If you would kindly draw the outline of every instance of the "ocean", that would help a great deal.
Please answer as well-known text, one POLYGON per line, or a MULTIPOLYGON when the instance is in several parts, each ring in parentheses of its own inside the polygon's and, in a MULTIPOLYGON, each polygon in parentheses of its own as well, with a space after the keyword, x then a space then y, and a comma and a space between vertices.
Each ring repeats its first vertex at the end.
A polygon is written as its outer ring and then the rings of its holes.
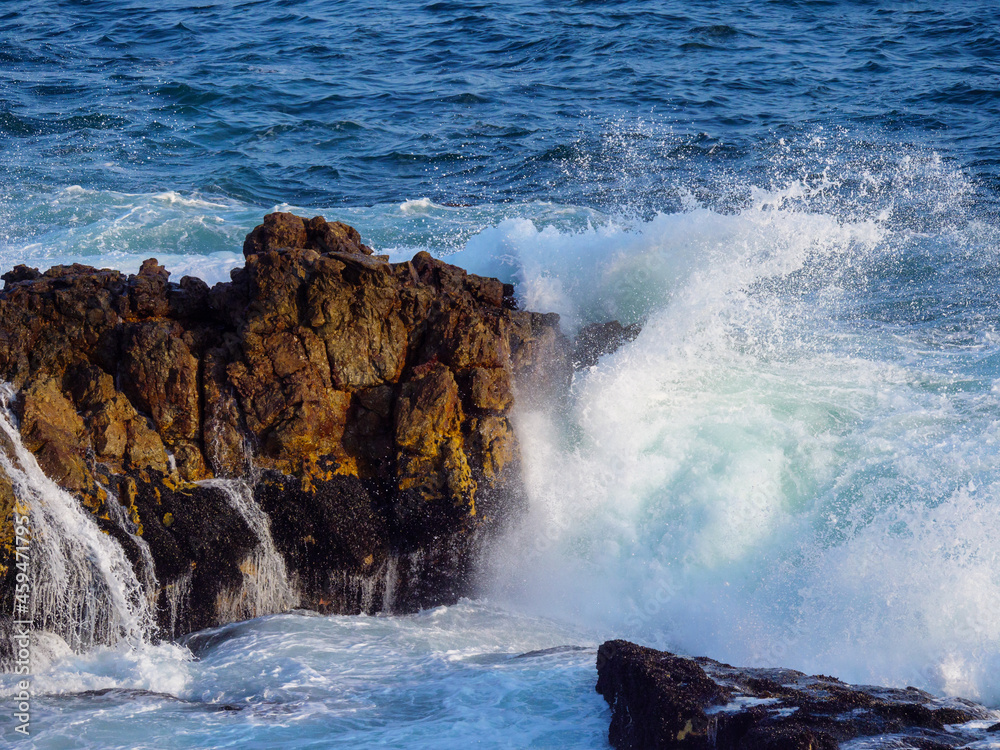
MULTIPOLYGON (((605 748, 610 711, 594 690, 596 645, 611 637, 748 666, 784 666, 861 683, 914 687, 1000 705, 1000 8, 990 2, 913 0, 882 5, 851 0, 393 2, 298 0, 5 0, 0 6, 0 268, 77 262, 133 272, 154 256, 173 273, 223 282, 242 261, 242 239, 269 211, 285 210, 349 222, 376 251, 402 261, 420 250, 513 283, 523 307, 560 313, 565 332, 610 319, 643 325, 637 339, 576 374, 568 403, 560 407, 524 400, 515 415, 530 503, 524 522, 496 541, 480 564, 478 597, 413 615, 342 617, 290 613, 229 625, 172 645, 137 642, 75 654, 55 639, 36 643, 31 737, 14 736, 11 711, 0 711, 2 741, 23 748, 605 748)), ((16 677, 0 674, 0 704, 16 694, 16 677)))

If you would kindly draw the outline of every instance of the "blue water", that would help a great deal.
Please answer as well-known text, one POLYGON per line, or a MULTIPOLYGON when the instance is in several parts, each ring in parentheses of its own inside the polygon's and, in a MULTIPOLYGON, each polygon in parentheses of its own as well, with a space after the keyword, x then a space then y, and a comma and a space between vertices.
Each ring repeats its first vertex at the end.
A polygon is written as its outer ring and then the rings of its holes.
MULTIPOLYGON (((823 1, 610 3, 513 1, 500 3, 398 2, 385 7, 362 2, 55 2, 41 4, 7 0, 2 7, 2 184, 16 196, 72 185, 131 193, 165 190, 221 196, 262 207, 281 202, 322 206, 361 206, 425 196, 439 202, 470 203, 547 200, 597 207, 639 206, 653 211, 671 208, 678 188, 709 188, 716 172, 769 177, 780 139, 796 143, 824 128, 830 138, 846 139, 859 149, 849 157, 878 163, 893 146, 937 149, 989 189, 997 186, 996 124, 1000 113, 997 67, 1000 60, 1000 10, 988 3, 916 1, 883 10, 862 2, 823 1)), ((42 227, 30 221, 14 221, 19 236, 36 234, 42 227)), ((782 170, 796 176, 808 161, 782 170)))
POLYGON ((368 243, 400 260, 421 249, 514 282, 525 306, 561 312, 566 330, 611 318, 645 324, 637 340, 576 377, 569 408, 523 407, 517 417, 532 511, 483 561, 479 599, 408 618, 318 618, 290 615, 245 624, 198 653, 167 646, 72 655, 49 643, 37 659, 37 730, 25 747, 604 747, 607 712, 592 690, 594 645, 619 636, 741 664, 782 665, 859 681, 919 687, 1000 705, 1000 11, 992 3, 911 1, 886 8, 845 0, 410 3, 292 1, 22 2, 0 3, 0 267, 77 261, 134 271, 153 255, 174 272, 220 281, 240 262, 244 234, 276 207, 352 222, 368 243), (582 647, 519 660, 518 653, 566 645, 582 647))

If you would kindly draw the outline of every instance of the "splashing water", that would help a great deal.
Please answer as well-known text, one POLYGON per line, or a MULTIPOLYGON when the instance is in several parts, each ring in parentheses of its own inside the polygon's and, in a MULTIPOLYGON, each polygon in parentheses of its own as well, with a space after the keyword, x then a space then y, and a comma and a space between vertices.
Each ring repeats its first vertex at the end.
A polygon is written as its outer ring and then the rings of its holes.
POLYGON ((124 552, 114 539, 101 532, 91 516, 83 510, 77 500, 49 479, 39 467, 34 457, 22 444, 10 406, 16 393, 9 383, 0 386, 0 428, 13 448, 13 456, 0 449, 0 467, 12 481, 19 502, 30 509, 31 533, 30 550, 32 593, 29 616, 36 629, 51 632, 61 637, 73 651, 83 651, 98 645, 126 644, 137 647, 152 634, 154 627, 145 592, 124 552))
POLYGON ((265 615, 288 611, 298 605, 299 598, 290 583, 284 559, 275 547, 268 518, 254 499, 251 487, 245 481, 226 479, 204 480, 203 485, 218 488, 224 492, 232 508, 247 522, 259 542, 250 555, 240 566, 243 575, 240 587, 234 591, 223 591, 218 596, 216 604, 216 614, 222 622, 235 622, 265 615))
POLYGON ((134 566, 137 577, 141 582, 145 592, 149 609, 154 610, 157 605, 158 587, 155 564, 149 543, 141 536, 139 526, 129 515, 114 491, 98 482, 99 489, 105 493, 105 500, 104 505, 110 519, 130 538, 138 553, 138 565, 134 566))
POLYGON ((595 624, 605 632, 741 664, 783 666, 835 674, 849 681, 908 685, 1000 703, 1000 572, 1000 471, 997 460, 1000 402, 994 366, 1000 357, 996 312, 964 301, 991 298, 1000 232, 971 220, 934 229, 883 216, 853 219, 810 209, 796 184, 779 194, 757 191, 749 205, 732 215, 696 206, 627 228, 610 225, 567 234, 525 223, 506 222, 471 241, 457 262, 516 278, 530 309, 556 309, 575 326, 595 320, 645 321, 638 339, 576 376, 567 410, 521 412, 517 419, 532 506, 523 528, 500 546, 487 574, 493 595, 531 612, 595 624))

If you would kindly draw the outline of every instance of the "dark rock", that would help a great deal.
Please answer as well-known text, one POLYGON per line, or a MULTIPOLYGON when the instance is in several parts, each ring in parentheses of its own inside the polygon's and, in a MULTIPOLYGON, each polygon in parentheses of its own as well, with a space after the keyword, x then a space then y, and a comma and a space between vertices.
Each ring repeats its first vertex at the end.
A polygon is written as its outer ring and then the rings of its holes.
POLYGON ((711 680, 696 662, 619 640, 606 642, 598 651, 598 677, 597 689, 613 708, 609 738, 612 745, 619 749, 685 747, 708 747, 709 720, 705 708, 726 701, 727 693, 711 680))
POLYGON ((574 341, 573 354, 573 365, 575 369, 582 369, 590 367, 596 364, 600 357, 614 352, 623 345, 634 340, 641 331, 641 325, 635 324, 625 326, 614 320, 603 323, 597 323, 586 326, 579 331, 574 341))
POLYGON ((358 576, 371 575, 385 565, 390 553, 392 541, 385 511, 371 491, 371 485, 355 476, 334 475, 328 480, 304 487, 302 479, 281 474, 275 471, 265 471, 255 487, 255 495, 259 504, 271 520, 272 532, 276 545, 298 577, 302 594, 301 606, 325 613, 352 614, 372 610, 345 588, 346 577, 330 576, 331 570, 358 576))
MULTIPOLYGON (((138 564, 137 541, 110 524, 103 487, 116 489, 119 501, 152 552, 159 586, 160 624, 170 634, 222 623, 216 600, 237 586, 258 539, 217 488, 200 480, 222 477, 246 480, 271 523, 272 535, 303 605, 325 612, 402 611, 449 602, 470 593, 474 559, 483 540, 518 514, 525 499, 519 473, 520 449, 508 419, 515 392, 559 395, 571 378, 569 350, 555 316, 516 310, 510 287, 419 253, 409 262, 392 264, 372 255, 356 230, 343 224, 279 213, 268 215, 244 242, 245 266, 214 288, 188 276, 173 284, 166 269, 150 258, 134 276, 77 265, 55 267, 42 274, 22 266, 8 273, 0 297, 0 377, 17 387, 21 437, 47 473, 78 497, 138 564)), ((0 542, 9 538, 9 513, 0 529, 0 542)))
POLYGON ((5 288, 22 281, 31 281, 38 278, 42 275, 37 269, 31 268, 22 264, 17 266, 13 269, 0 277, 5 283, 5 288))
POLYGON ((157 578, 160 585, 161 610, 165 614, 169 609, 165 593, 167 587, 189 577, 191 591, 196 593, 171 624, 161 620, 161 626, 172 636, 218 624, 216 601, 221 592, 238 588, 243 578, 241 563, 258 544, 252 529, 232 508, 224 491, 215 486, 172 482, 170 478, 157 475, 142 482, 126 477, 118 495, 134 506, 146 541, 155 561, 157 578))
POLYGON ((780 669, 741 669, 705 658, 692 659, 646 648, 624 641, 608 641, 599 648, 597 661, 598 675, 597 689, 613 709, 608 741, 617 749, 642 750, 648 748, 717 748, 724 750, 833 749, 850 740, 861 737, 873 738, 866 747, 952 748, 982 738, 982 730, 968 729, 960 725, 994 715, 987 709, 967 701, 939 699, 921 691, 848 685, 833 678, 780 669))

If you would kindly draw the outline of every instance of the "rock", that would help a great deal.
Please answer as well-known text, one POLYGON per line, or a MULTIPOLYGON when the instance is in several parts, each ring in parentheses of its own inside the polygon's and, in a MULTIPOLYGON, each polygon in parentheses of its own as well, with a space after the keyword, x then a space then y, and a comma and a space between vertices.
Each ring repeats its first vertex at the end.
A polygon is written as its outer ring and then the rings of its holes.
POLYGON ((445 499, 456 505, 470 505, 470 512, 474 514, 475 485, 463 450, 464 444, 461 428, 464 417, 457 383, 451 370, 440 363, 430 363, 414 370, 412 378, 403 383, 397 398, 394 418, 399 490, 418 489, 424 500, 431 501, 445 499))
POLYGON ((43 274, 22 266, 4 275, 6 286, 0 294, 0 377, 18 388, 22 439, 49 475, 78 497, 136 559, 138 543, 104 513, 105 487, 117 490, 118 498, 152 551, 158 587, 160 625, 172 635, 220 623, 234 611, 216 604, 234 590, 259 539, 207 479, 222 477, 247 481, 271 525, 274 541, 303 604, 323 612, 405 611, 454 601, 471 592, 473 563, 483 540, 514 518, 523 506, 519 446, 507 417, 516 397, 558 395, 571 378, 569 349, 555 316, 516 310, 512 288, 419 253, 409 262, 391 263, 372 255, 355 229, 341 223, 276 212, 250 233, 244 244, 245 266, 232 272, 232 281, 212 288, 189 276, 176 283, 155 259, 146 260, 135 276, 78 265, 53 267, 43 274))
POLYGON ((129 301, 131 310, 136 317, 160 317, 166 315, 170 309, 169 299, 167 295, 169 272, 154 259, 148 259, 142 263, 138 276, 133 277, 129 292, 129 301))
MULTIPOLYGON (((7 574, 10 567, 10 562, 14 555, 15 537, 14 509, 17 503, 12 481, 4 469, 0 465, 0 581, 7 574)), ((9 595, 0 596, 0 601, 10 610, 9 595)))
POLYGON ((724 703, 729 694, 711 680, 696 662, 638 646, 624 641, 611 641, 601 646, 598 655, 598 677, 597 690, 614 707, 608 741, 617 748, 708 747, 709 719, 705 709, 709 706, 724 703))
POLYGON ((623 345, 634 340, 641 331, 641 325, 635 324, 624 326, 618 321, 614 320, 603 323, 597 323, 586 326, 578 332, 573 345, 573 365, 575 369, 585 369, 596 364, 600 357, 614 352, 623 345))
POLYGON ((221 593, 238 587, 243 577, 241 563, 257 545, 258 541, 245 520, 233 510, 224 492, 216 486, 173 482, 163 475, 147 473, 146 479, 123 477, 119 486, 119 497, 133 504, 142 532, 155 561, 162 629, 174 636, 219 624, 217 601, 221 593), (179 612, 175 621, 169 624, 165 617, 170 609, 166 593, 169 587, 186 578, 192 595, 186 607, 179 612))
POLYGON ((72 403, 65 397, 56 381, 50 379, 36 382, 23 393, 20 416, 22 439, 25 447, 35 455, 40 467, 48 476, 67 489, 91 496, 94 491, 93 478, 87 466, 84 438, 85 426, 72 403))
POLYGON ((254 489, 257 501, 270 518, 275 543, 297 575, 302 596, 302 606, 324 613, 353 614, 379 611, 374 605, 383 602, 384 587, 370 603, 363 602, 358 587, 349 586, 351 576, 371 578, 373 587, 380 584, 376 572, 383 570, 390 554, 393 541, 387 517, 372 484, 355 476, 333 475, 329 480, 315 483, 267 470, 254 489), (331 575, 336 570, 348 575, 331 575))
POLYGON ((707 658, 692 659, 618 640, 605 642, 597 652, 598 690, 613 709, 608 741, 619 750, 638 750, 660 748, 717 748, 721 750, 784 750, 789 748, 832 750, 855 738, 869 738, 864 747, 901 747, 946 748, 962 746, 983 737, 983 730, 961 726, 967 722, 989 718, 994 714, 984 707, 959 699, 940 699, 914 688, 898 689, 849 685, 828 676, 810 676, 792 670, 736 668, 707 658))
POLYGON ((118 369, 122 391, 138 411, 150 415, 155 430, 169 446, 180 440, 193 440, 199 436, 201 408, 198 384, 199 364, 186 341, 184 328, 178 322, 150 320, 131 327, 123 343, 122 357, 118 369))
POLYGON ((321 215, 308 220, 289 213, 276 212, 266 216, 262 225, 254 229, 247 238, 244 245, 244 253, 247 257, 272 250, 289 249, 299 249, 310 250, 320 254, 335 252, 371 255, 373 250, 361 243, 360 235, 354 228, 339 222, 327 222, 321 215))
POLYGON ((525 406, 545 405, 563 399, 568 392, 573 373, 571 350, 568 342, 559 328, 559 316, 554 313, 546 314, 516 311, 510 314, 511 327, 509 331, 513 376, 518 403, 525 406))
POLYGON ((36 269, 31 268, 22 264, 17 266, 13 269, 0 277, 5 283, 5 288, 13 285, 21 281, 31 281, 40 277, 41 273, 36 269))
POLYGON ((512 405, 513 397, 512 379, 510 371, 504 368, 487 368, 477 367, 472 370, 470 389, 470 402, 474 408, 496 412, 504 412, 512 405))

